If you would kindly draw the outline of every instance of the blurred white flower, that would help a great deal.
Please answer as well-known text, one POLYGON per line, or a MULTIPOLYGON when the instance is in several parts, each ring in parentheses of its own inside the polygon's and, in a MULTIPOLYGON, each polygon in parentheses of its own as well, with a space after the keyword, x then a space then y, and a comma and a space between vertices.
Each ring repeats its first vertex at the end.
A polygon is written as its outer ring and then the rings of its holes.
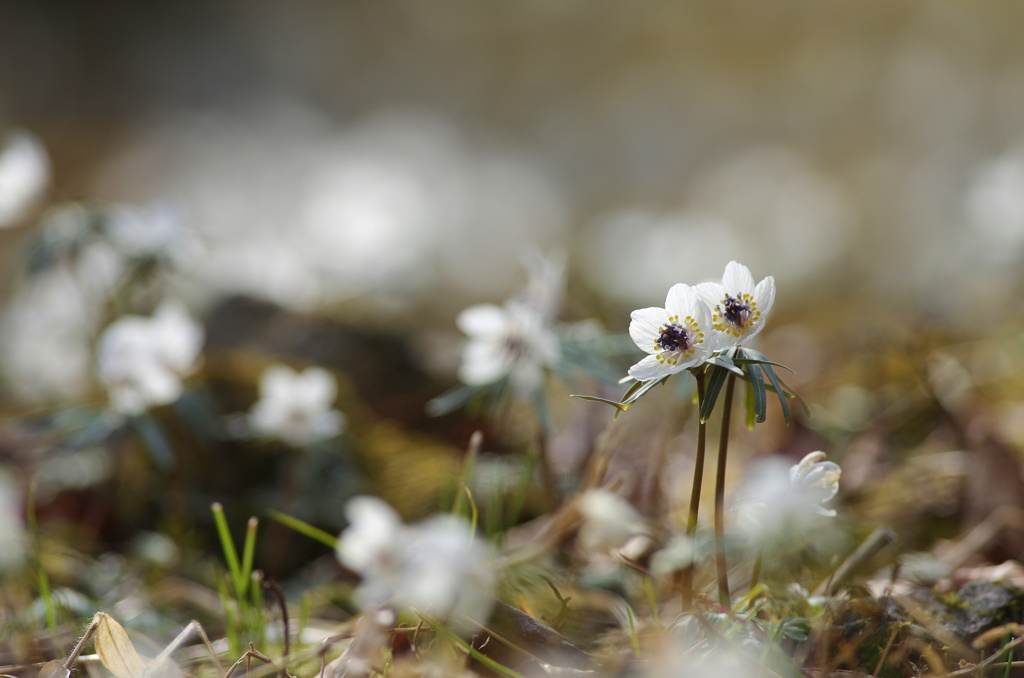
POLYGON ((618 210, 602 215, 588 230, 588 234, 582 243, 581 271, 588 279, 593 288, 626 304, 633 305, 669 287, 678 281, 682 270, 695 279, 707 279, 717 274, 721 265, 708 252, 741 252, 746 233, 742 239, 735 226, 720 216, 698 211, 681 209, 663 212, 637 206, 618 210), (643 261, 643 275, 638 275, 634 264, 643 261))
POLYGON ((0 468, 0 573, 12 570, 20 566, 24 561, 26 553, 26 531, 22 515, 22 500, 14 479, 4 470, 0 468))
POLYGON ((38 201, 49 183, 51 171, 49 159, 42 145, 36 137, 27 131, 15 130, 9 134, 0 152, 0 228, 12 226, 25 215, 30 208, 38 201))
POLYGON ((836 510, 825 508, 823 504, 831 500, 837 494, 842 471, 838 464, 830 461, 824 461, 826 456, 824 452, 816 451, 808 454, 797 464, 791 467, 789 471, 790 481, 793 491, 814 503, 814 510, 821 515, 832 517, 836 515, 836 510))
POLYGON ((634 507, 617 495, 602 489, 593 489, 585 492, 578 498, 578 505, 583 521, 578 534, 578 543, 582 551, 588 554, 599 554, 622 548, 633 538, 649 532, 645 519, 634 507))
POLYGON ((331 408, 337 392, 336 381, 330 373, 320 367, 309 367, 300 373, 284 365, 275 364, 268 367, 262 375, 260 386, 260 399, 253 407, 249 415, 250 426, 257 434, 272 437, 276 437, 295 447, 300 447, 334 437, 342 431, 345 423, 344 414, 331 408))
POLYGON ((984 246, 984 253, 987 258, 999 262, 1012 261, 1024 246, 1024 148, 1019 148, 1012 152, 988 162, 976 170, 967 194, 965 207, 970 224, 984 246))
POLYGON ((526 306, 532 308, 543 318, 548 321, 553 320, 560 310, 564 296, 566 259, 564 253, 546 256, 535 249, 524 255, 522 262, 527 274, 526 282, 516 299, 526 306))
POLYGON ((660 379, 704 362, 717 347, 712 329, 712 314, 706 303, 698 297, 693 288, 680 282, 669 289, 664 308, 651 307, 632 311, 629 334, 638 347, 650 354, 629 369, 629 376, 639 381, 660 379))
POLYGON ((762 545, 791 539, 796 535, 812 527, 819 518, 836 516, 836 511, 823 505, 836 495, 842 471, 838 464, 825 460, 825 452, 816 451, 807 455, 798 463, 788 468, 780 460, 770 459, 757 462, 751 466, 748 476, 751 480, 734 508, 738 516, 738 527, 751 541, 762 545))
POLYGON ((773 305, 775 297, 775 285, 773 276, 766 277, 755 286, 752 274, 747 267, 731 260, 726 267, 721 284, 713 282, 699 283, 694 290, 713 309, 713 326, 718 336, 719 349, 739 345, 755 335, 763 328, 765 318, 773 305))
POLYGON ((119 413, 130 415, 138 414, 150 407, 174 402, 182 392, 182 379, 195 369, 204 338, 203 328, 190 317, 184 307, 177 302, 167 301, 162 304, 151 317, 124 315, 109 326, 100 337, 97 352, 97 368, 101 382, 108 388, 112 408, 119 413))
POLYGON ((496 579, 488 549, 474 536, 466 520, 456 516, 439 515, 413 525, 404 525, 395 511, 384 501, 374 497, 362 496, 349 501, 345 513, 351 525, 341 534, 337 548, 337 555, 341 563, 361 576, 363 580, 355 593, 356 602, 365 609, 385 604, 409 606, 432 617, 446 619, 456 630, 469 631, 474 629, 467 619, 483 624, 487 622, 493 603, 492 595, 496 579))
POLYGON ((183 212, 176 204, 157 202, 141 207, 130 205, 121 205, 110 208, 103 225, 111 243, 123 254, 132 257, 159 257, 178 263, 185 261, 198 252, 198 245, 187 228, 183 212))
POLYGON ((462 363, 459 370, 459 378, 468 385, 482 385, 492 383, 508 376, 515 392, 524 397, 533 394, 542 385, 544 369, 554 366, 559 356, 558 340, 541 314, 535 308, 516 301, 508 301, 502 306, 483 304, 470 307, 460 313, 456 321, 457 325, 469 338, 464 347, 462 363))
POLYGON ((651 571, 655 574, 664 576, 681 570, 692 564, 696 556, 694 540, 684 534, 675 534, 663 548, 654 553, 651 559, 651 571))
POLYGON ((0 358, 7 388, 20 398, 32 402, 46 402, 54 400, 70 400, 84 395, 91 382, 91 355, 90 337, 95 331, 97 313, 92 300, 84 299, 83 291, 66 269, 53 269, 33 277, 4 311, 0 325, 0 358))

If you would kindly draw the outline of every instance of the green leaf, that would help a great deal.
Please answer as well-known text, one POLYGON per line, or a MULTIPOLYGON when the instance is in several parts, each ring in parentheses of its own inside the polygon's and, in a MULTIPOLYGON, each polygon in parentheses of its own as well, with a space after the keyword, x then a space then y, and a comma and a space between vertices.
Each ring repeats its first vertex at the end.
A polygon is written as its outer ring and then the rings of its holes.
POLYGON ((761 371, 763 364, 748 364, 744 370, 748 378, 748 384, 751 388, 753 393, 753 407, 755 414, 755 421, 760 424, 766 420, 767 399, 764 378, 761 371))
POLYGON ((466 405, 473 397, 477 391, 476 387, 468 386, 458 386, 434 398, 427 402, 425 409, 428 415, 434 417, 438 417, 452 412, 466 405))
POLYGON ((131 417, 129 421, 133 429, 140 437, 153 460, 161 470, 167 471, 174 466, 174 456, 166 437, 158 423, 146 413, 140 416, 131 417))
POLYGON ((787 397, 780 384, 777 376, 772 365, 764 363, 761 367, 771 383, 773 389, 778 396, 786 425, 789 426, 791 421, 791 415, 787 400, 787 397))
POLYGON ((713 365, 709 368, 710 376, 707 383, 704 401, 701 407, 700 414, 700 423, 706 423, 710 418, 719 394, 730 372, 729 368, 718 365, 713 365))
POLYGON ((591 401, 604 403, 613 406, 621 412, 627 411, 631 405, 653 388, 665 382, 669 377, 665 377, 660 379, 654 379, 643 382, 635 382, 627 391, 622 400, 618 402, 594 396, 573 394, 569 397, 573 397, 591 401))
POLYGON ((642 383, 642 385, 633 393, 623 400, 622 404, 628 407, 630 405, 635 402, 653 388, 666 382, 669 377, 665 377, 660 379, 653 379, 642 383))
POLYGON ((779 380, 787 396, 795 398, 800 405, 807 417, 811 417, 811 410, 806 402, 785 380, 779 377, 779 380))
POLYGON ((750 381, 745 381, 745 410, 746 414, 745 423, 748 430, 752 430, 755 425, 756 421, 755 389, 750 381))
POLYGON ((743 364, 750 363, 767 364, 782 368, 792 373, 796 373, 792 369, 782 364, 771 361, 763 354, 753 349, 742 347, 738 351, 743 355, 735 358, 735 362, 743 364))
POLYGON ((726 369, 742 377, 743 376, 743 372, 730 357, 721 354, 713 356, 706 361, 707 364, 718 366, 726 369))
POLYGON ((624 412, 628 409, 628 405, 624 406, 621 402, 594 396, 575 394, 571 394, 570 397, 576 398, 589 401, 604 403, 614 407, 623 412, 624 412))

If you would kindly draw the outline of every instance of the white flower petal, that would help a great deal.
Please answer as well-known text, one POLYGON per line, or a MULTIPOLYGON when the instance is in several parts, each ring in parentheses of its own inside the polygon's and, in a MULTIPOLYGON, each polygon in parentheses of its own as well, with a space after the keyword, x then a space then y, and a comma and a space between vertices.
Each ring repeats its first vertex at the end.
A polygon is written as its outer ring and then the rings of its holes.
POLYGON ((679 316, 681 319, 694 314, 698 302, 697 296, 691 287, 685 284, 679 283, 671 287, 667 296, 665 309, 669 316, 679 316))
POLYGON ((51 171, 49 159, 42 145, 36 137, 28 132, 19 130, 9 134, 0 150, 0 228, 6 228, 18 222, 39 199, 49 183, 51 171))
POLYGON ((381 560, 398 550, 401 546, 404 527, 398 513, 386 502, 374 496, 359 496, 351 499, 346 505, 345 514, 350 524, 341 534, 337 547, 337 555, 342 564, 354 571, 365 576, 373 574, 379 565, 381 560))
POLYGON ((723 286, 726 292, 732 296, 736 296, 740 294, 753 294, 755 286, 754 280, 749 268, 735 261, 730 261, 727 265, 723 277, 723 286))
POLYGON ((484 340, 469 340, 463 350, 463 359, 458 372, 460 380, 469 385, 482 385, 494 382, 508 374, 511 367, 512 357, 502 346, 499 342, 484 340))
POLYGON ((792 482, 796 482, 800 478, 805 477, 813 465, 826 459, 826 454, 820 450, 809 453, 790 469, 790 478, 792 482))
POLYGON ((761 324, 763 324, 764 318, 768 313, 772 307, 775 299, 776 291, 774 276, 769 276, 758 283, 754 291, 754 300, 757 304, 757 309, 761 314, 761 324))
POLYGON ((300 390, 302 401, 310 407, 329 407, 335 399, 337 391, 337 385, 334 376, 323 368, 313 366, 306 369, 297 376, 297 386, 300 390))
POLYGON ((506 309, 492 304, 480 304, 464 309, 456 319, 456 324, 462 332, 471 337, 478 337, 500 335, 504 334, 508 331, 509 319, 506 309))
POLYGON ((654 354, 646 357, 628 369, 629 376, 639 381, 646 381, 665 377, 680 371, 686 367, 675 366, 660 360, 654 354))
POLYGON ((633 311, 631 315, 631 322, 629 328, 629 334, 638 347, 648 353, 652 353, 654 344, 660 338, 660 328, 667 322, 668 312, 663 308, 649 307, 633 311))
POLYGON ((706 335, 712 334, 711 330, 713 315, 711 308, 695 291, 693 294, 693 303, 689 313, 697 323, 701 331, 704 331, 706 335))
POLYGON ((725 291, 721 284, 712 282, 706 282, 695 285, 693 290, 712 310, 723 301, 725 295, 725 291))
POLYGON ((260 394, 261 400, 278 401, 287 402, 291 400, 295 390, 294 385, 296 372, 286 365, 275 363, 266 368, 262 375, 260 385, 260 394))

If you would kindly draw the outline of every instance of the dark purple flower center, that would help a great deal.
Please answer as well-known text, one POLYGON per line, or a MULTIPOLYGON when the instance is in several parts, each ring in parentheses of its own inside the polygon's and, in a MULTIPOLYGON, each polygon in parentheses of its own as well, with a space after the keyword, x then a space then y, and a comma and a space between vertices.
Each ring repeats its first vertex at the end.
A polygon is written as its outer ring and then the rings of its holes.
POLYGON ((667 351, 686 351, 690 346, 691 339, 689 331, 684 327, 674 324, 670 324, 663 326, 660 330, 660 335, 657 344, 663 349, 667 351))
POLYGON ((722 317, 727 321, 738 328, 743 328, 751 321, 751 310, 749 305, 743 302, 740 298, 735 298, 727 294, 723 303, 724 309, 723 311, 720 305, 718 309, 722 317))

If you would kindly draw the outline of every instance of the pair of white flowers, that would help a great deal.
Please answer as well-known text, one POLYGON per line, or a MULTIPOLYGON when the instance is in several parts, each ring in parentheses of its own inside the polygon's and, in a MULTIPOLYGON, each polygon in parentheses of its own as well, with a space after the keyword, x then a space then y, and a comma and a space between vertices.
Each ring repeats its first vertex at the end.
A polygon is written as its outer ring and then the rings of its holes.
MULTIPOLYGON (((193 372, 198 365, 205 334, 202 325, 192 319, 183 305, 175 301, 166 301, 150 316, 126 315, 113 322, 99 338, 97 367, 100 379, 109 392, 111 407, 115 412, 131 416, 138 415, 150 408, 174 402, 182 395, 183 379, 193 372)), ((259 397, 248 416, 250 427, 257 435, 278 438, 294 447, 302 447, 336 436, 343 430, 345 419, 343 413, 331 408, 337 393, 337 385, 333 376, 324 369, 314 366, 298 372, 282 364, 272 364, 262 373, 259 397)))
POLYGON ((657 380, 701 364, 714 354, 742 344, 761 331, 775 298, 775 278, 768 276, 755 285, 750 269, 732 260, 726 267, 722 283, 706 282, 692 287, 682 283, 674 285, 668 292, 664 308, 653 307, 635 310, 631 315, 630 335, 636 345, 649 355, 629 369, 628 375, 638 381, 657 380))

